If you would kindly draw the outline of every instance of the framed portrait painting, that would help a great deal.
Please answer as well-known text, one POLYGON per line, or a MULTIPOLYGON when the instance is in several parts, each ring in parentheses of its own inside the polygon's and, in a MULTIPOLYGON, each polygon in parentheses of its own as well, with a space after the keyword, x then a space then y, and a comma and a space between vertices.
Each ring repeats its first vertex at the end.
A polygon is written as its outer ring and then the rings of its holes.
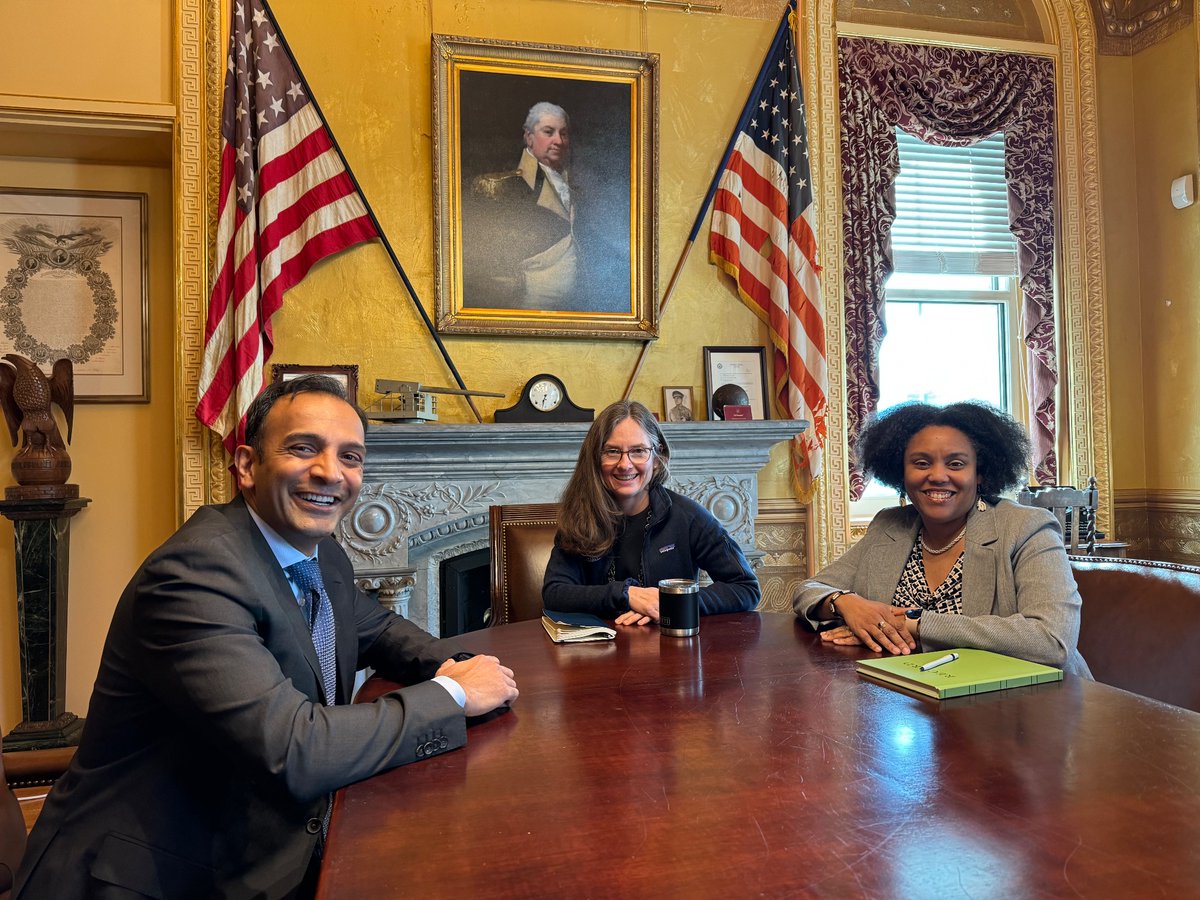
POLYGON ((76 402, 149 402, 147 194, 0 187, 0 355, 16 352, 48 371, 57 359, 71 359, 76 402))
POLYGON ((568 337, 645 339, 657 337, 657 250, 656 246, 658 55, 433 35, 435 256, 438 330, 447 333, 568 337))

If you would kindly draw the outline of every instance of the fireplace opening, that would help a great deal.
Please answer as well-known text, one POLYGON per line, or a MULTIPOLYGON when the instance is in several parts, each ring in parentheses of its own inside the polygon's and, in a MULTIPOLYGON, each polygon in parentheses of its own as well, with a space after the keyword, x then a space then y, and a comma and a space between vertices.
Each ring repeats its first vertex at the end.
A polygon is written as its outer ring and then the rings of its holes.
POLYGON ((486 547, 443 561, 440 567, 440 637, 449 637, 485 627, 484 615, 490 607, 490 577, 491 561, 490 548, 486 547))

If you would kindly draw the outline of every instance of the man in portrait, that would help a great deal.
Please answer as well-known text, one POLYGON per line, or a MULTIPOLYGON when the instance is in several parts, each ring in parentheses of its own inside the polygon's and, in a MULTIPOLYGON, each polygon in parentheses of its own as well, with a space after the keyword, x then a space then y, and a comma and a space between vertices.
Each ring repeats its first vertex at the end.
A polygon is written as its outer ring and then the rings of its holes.
POLYGON ((667 417, 669 422, 686 422, 695 420, 692 410, 685 403, 685 396, 683 392, 679 390, 674 390, 671 394, 673 404, 667 412, 667 417))
POLYGON ((607 234, 587 185, 573 175, 571 121, 563 107, 545 100, 530 107, 523 126, 523 145, 515 168, 477 175, 463 191, 463 282, 464 306, 542 310, 576 310, 623 311, 629 307, 628 246, 619 243, 623 236, 607 234))

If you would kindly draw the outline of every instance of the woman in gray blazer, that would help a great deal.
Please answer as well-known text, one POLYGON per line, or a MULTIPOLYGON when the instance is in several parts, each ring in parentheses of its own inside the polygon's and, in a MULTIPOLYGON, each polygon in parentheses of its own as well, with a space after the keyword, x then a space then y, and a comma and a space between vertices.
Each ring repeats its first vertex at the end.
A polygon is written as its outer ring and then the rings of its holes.
POLYGON ((859 441, 859 458, 865 470, 884 484, 899 490, 911 504, 877 514, 860 541, 798 589, 792 605, 798 617, 831 644, 857 645, 895 654, 963 647, 989 650, 1057 667, 1090 678, 1090 673, 1077 648, 1081 603, 1057 522, 1049 512, 1000 499, 998 495, 1024 481, 1030 442, 1021 424, 984 403, 968 402, 939 407, 917 402, 894 407, 874 419, 859 441))

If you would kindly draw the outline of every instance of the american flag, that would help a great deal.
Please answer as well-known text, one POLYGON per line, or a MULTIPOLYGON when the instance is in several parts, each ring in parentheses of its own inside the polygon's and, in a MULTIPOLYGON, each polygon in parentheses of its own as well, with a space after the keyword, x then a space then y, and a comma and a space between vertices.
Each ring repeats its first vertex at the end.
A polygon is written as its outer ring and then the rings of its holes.
POLYGON ((244 414, 264 382, 264 365, 272 351, 271 317, 282 305, 284 291, 301 281, 318 260, 379 234, 264 0, 235 0, 232 13, 221 131, 220 193, 215 276, 210 299, 196 413, 199 420, 219 434, 230 453, 241 439, 244 414))
POLYGON ((774 387, 781 407, 789 418, 809 420, 811 426, 793 443, 793 464, 798 492, 803 500, 810 500, 822 467, 828 395, 825 336, 815 234, 805 109, 792 32, 796 2, 790 1, 739 123, 717 185, 709 240, 710 260, 736 279, 739 297, 768 325, 773 346, 774 387))

